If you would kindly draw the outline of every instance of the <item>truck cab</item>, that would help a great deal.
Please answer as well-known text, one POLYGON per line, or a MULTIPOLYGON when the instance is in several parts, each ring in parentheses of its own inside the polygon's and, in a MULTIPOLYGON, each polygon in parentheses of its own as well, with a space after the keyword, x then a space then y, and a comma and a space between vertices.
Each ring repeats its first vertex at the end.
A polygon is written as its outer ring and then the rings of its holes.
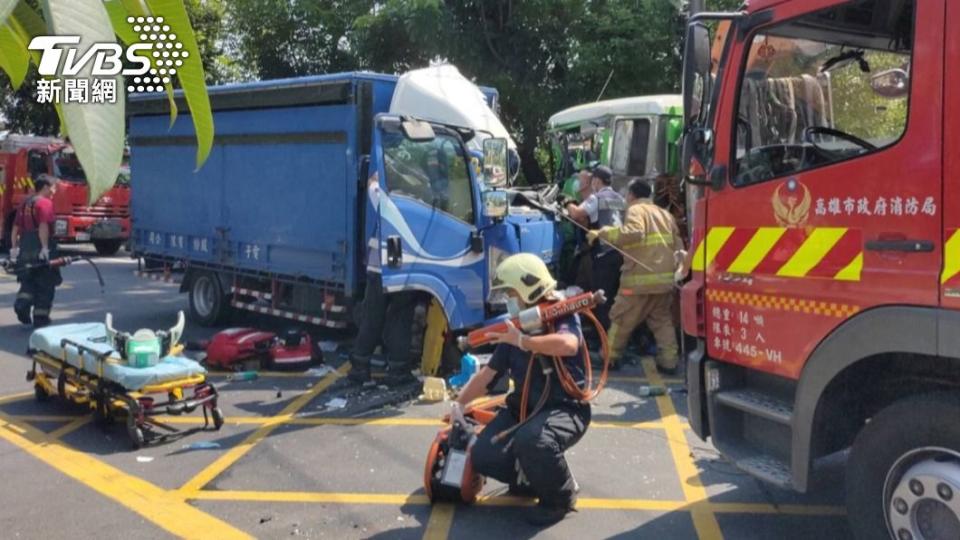
POLYGON ((2 237, 5 246, 9 246, 9 238, 15 212, 32 192, 34 180, 43 176, 56 182, 56 192, 53 199, 56 218, 53 234, 60 243, 92 242, 101 255, 114 255, 129 236, 129 176, 119 175, 117 184, 92 205, 88 203, 88 192, 85 173, 71 146, 59 139, 10 135, 0 143, 0 165, 2 169, 2 192, 0 204, 4 215, 2 237))
POLYGON ((943 0, 807 1, 751 1, 741 13, 697 13, 688 28, 684 64, 684 131, 682 169, 690 187, 692 240, 691 276, 682 294, 691 426, 741 469, 780 487, 804 492, 819 486, 821 463, 846 452, 847 515, 856 538, 957 538, 960 534, 960 512, 955 494, 960 487, 960 351, 957 338, 960 259, 957 152, 960 79, 951 67, 960 56, 960 4, 943 0))
MULTIPOLYGON (((595 162, 610 167, 614 173, 614 188, 623 193, 629 180, 635 177, 676 178, 678 170, 678 144, 682 122, 682 98, 678 94, 630 97, 603 101, 575 106, 556 113, 548 121, 547 130, 550 140, 556 167, 555 181, 564 185, 564 192, 571 197, 577 193, 570 185, 570 179, 574 172, 595 162)), ((669 186, 664 184, 659 191, 664 194, 668 191, 679 193, 679 185, 673 181, 669 186)))

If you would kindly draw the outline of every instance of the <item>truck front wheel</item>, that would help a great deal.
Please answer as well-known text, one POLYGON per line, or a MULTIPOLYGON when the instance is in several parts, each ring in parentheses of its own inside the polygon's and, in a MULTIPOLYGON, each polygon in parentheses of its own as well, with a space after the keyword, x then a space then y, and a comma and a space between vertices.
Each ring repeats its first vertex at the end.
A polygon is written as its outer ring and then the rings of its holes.
POLYGON ((846 479, 847 512, 854 536, 860 540, 887 538, 902 540, 932 540, 960 538, 960 422, 960 394, 936 393, 902 399, 882 410, 870 420, 855 440, 848 461, 846 479))
POLYGON ((104 256, 113 256, 119 251, 123 241, 119 239, 107 239, 105 240, 93 240, 94 247, 99 255, 104 256))
POLYGON ((223 291, 219 280, 214 274, 206 272, 200 272, 191 280, 189 292, 189 305, 191 318, 203 326, 214 326, 224 321, 228 315, 229 309, 226 296, 223 291))

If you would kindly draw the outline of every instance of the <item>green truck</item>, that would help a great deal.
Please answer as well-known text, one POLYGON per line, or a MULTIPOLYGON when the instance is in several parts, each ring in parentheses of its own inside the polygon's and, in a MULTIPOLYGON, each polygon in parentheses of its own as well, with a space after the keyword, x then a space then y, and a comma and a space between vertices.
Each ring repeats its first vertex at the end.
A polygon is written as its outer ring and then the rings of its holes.
POLYGON ((548 122, 548 128, 556 171, 555 181, 564 185, 564 193, 576 197, 575 172, 591 162, 609 166, 614 171, 614 188, 622 192, 630 178, 638 177, 657 178, 678 176, 678 142, 682 129, 682 100, 680 95, 656 95, 621 98, 579 105, 559 112, 551 116, 548 122))

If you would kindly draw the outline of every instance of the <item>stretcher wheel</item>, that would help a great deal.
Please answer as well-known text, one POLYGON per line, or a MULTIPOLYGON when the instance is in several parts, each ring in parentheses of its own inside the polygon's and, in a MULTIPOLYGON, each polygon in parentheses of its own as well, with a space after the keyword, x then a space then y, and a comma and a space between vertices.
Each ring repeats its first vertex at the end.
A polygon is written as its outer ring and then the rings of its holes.
POLYGON ((211 415, 213 420, 214 426, 216 430, 220 430, 224 423, 224 418, 222 410, 218 407, 213 407, 211 410, 211 415))
POLYGON ((131 441, 131 444, 134 450, 138 450, 144 446, 145 440, 143 432, 141 428, 137 426, 128 426, 128 435, 131 441))
POLYGON ((49 400, 50 396, 47 392, 45 388, 40 384, 34 384, 35 397, 36 401, 41 402, 45 402, 49 400))

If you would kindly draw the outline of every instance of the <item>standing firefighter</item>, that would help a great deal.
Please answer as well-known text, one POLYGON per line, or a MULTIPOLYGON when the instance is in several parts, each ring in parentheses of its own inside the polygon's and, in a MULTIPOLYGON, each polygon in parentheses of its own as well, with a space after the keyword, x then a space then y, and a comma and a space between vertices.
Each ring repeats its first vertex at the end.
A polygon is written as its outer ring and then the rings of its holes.
MULTIPOLYGON (((381 267, 380 247, 378 234, 375 230, 367 244, 367 271, 365 292, 361 308, 361 317, 351 359, 351 368, 347 379, 354 384, 372 383, 371 358, 376 348, 382 344, 388 355, 388 371, 385 384, 392 387, 404 385, 417 380, 411 375, 410 344, 410 329, 413 323, 415 296, 408 292, 394 293, 388 297, 383 289, 381 267)), ((368 181, 368 212, 376 213, 382 195, 379 184, 379 176, 375 173, 368 181)))
POLYGON ((611 325, 609 336, 611 351, 611 370, 620 365, 623 353, 633 331, 645 321, 655 337, 658 351, 656 357, 658 370, 670 374, 676 373, 678 361, 678 349, 672 313, 674 280, 677 253, 683 252, 683 244, 676 221, 670 213, 651 201, 652 189, 647 180, 635 179, 629 184, 627 198, 628 205, 623 225, 618 227, 608 227, 588 232, 588 241, 594 242, 599 238, 618 247, 642 264, 627 259, 623 265, 620 282, 620 289, 610 313, 611 325))
MULTIPOLYGON (((579 205, 570 202, 566 208, 571 218, 595 230, 607 227, 620 227, 622 220, 622 214, 626 205, 624 198, 611 187, 613 176, 612 170, 605 166, 597 166, 592 173, 593 193, 579 205)), ((609 329, 611 323, 610 318, 611 307, 620 285, 620 270, 623 263, 623 257, 607 244, 600 243, 592 245, 590 253, 592 263, 591 274, 591 290, 602 290, 607 294, 608 302, 596 308, 596 315, 605 329, 609 329)))
POLYGON ((10 259, 17 263, 19 281, 21 285, 14 304, 14 309, 20 322, 38 327, 42 327, 50 324, 50 315, 55 293, 55 287, 62 283, 59 269, 45 265, 56 248, 53 232, 55 217, 52 199, 56 187, 47 179, 42 178, 35 181, 35 193, 26 199, 18 210, 11 234, 12 247, 10 251, 10 259), (27 265, 33 267, 28 269, 23 267, 27 265))
MULTIPOLYGON (((591 407, 588 402, 570 392, 573 388, 584 389, 585 379, 580 318, 576 314, 557 320, 552 331, 541 335, 527 335, 509 323, 507 332, 487 334, 498 344, 488 364, 469 380, 456 400, 462 407, 484 394, 505 374, 511 378, 516 390, 506 397, 507 404, 483 430, 471 450, 472 465, 477 474, 494 478, 509 485, 512 494, 537 496, 540 503, 526 516, 534 525, 548 525, 562 520, 575 506, 577 488, 564 456, 565 451, 581 439, 590 423, 591 407), (565 369, 556 369, 555 356, 565 369)), ((526 308, 553 297, 556 282, 541 259, 531 254, 517 254, 507 258, 497 267, 492 294, 505 295, 509 311, 514 315, 526 308)))

